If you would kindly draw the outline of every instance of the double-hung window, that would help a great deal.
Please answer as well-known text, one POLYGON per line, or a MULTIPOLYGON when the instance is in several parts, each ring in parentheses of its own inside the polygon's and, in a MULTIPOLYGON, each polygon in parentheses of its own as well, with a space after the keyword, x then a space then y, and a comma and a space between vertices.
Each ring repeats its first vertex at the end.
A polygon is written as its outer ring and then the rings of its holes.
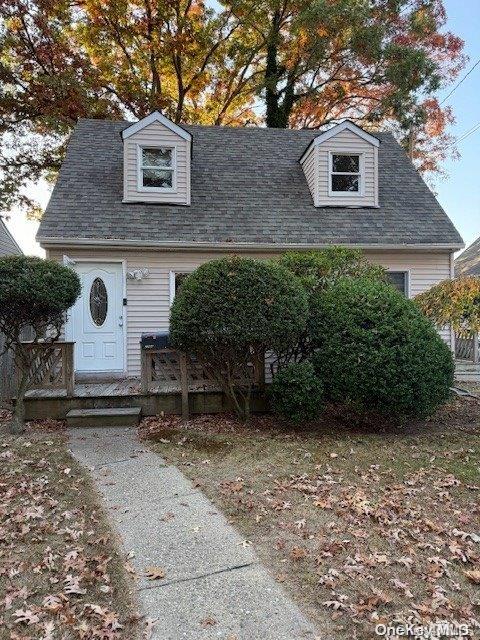
POLYGON ((175 172, 175 147, 139 147, 139 190, 170 191, 175 190, 175 183, 176 179, 175 172))
POLYGON ((387 277, 391 284, 402 293, 407 297, 409 296, 409 275, 407 271, 387 271, 387 277))
POLYGON ((330 157, 330 183, 329 187, 331 195, 344 195, 349 194, 356 195, 361 195, 362 189, 362 159, 360 154, 346 154, 332 153, 330 157))

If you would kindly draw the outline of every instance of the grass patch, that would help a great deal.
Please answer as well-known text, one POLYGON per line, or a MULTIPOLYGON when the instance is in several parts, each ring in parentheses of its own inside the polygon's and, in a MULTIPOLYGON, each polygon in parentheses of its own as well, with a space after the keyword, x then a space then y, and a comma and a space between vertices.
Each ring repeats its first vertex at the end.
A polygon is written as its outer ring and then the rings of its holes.
POLYGON ((138 637, 138 619, 133 594, 133 586, 125 571, 125 562, 115 543, 115 538, 104 516, 94 489, 87 474, 69 454, 64 435, 53 431, 49 433, 31 432, 19 438, 0 434, 0 602, 0 639, 82 640, 102 638, 131 640, 138 637))
POLYGON ((469 624, 472 638, 478 636, 479 580, 480 460, 478 437, 480 430, 480 402, 464 398, 455 400, 429 421, 407 424, 401 428, 383 424, 371 433, 334 414, 301 430, 282 425, 270 417, 256 418, 246 427, 225 416, 198 417, 183 425, 177 418, 146 419, 140 431, 154 449, 194 480, 252 544, 265 564, 318 625, 323 637, 338 640, 372 640, 376 624, 411 621, 426 624, 439 619, 469 624))

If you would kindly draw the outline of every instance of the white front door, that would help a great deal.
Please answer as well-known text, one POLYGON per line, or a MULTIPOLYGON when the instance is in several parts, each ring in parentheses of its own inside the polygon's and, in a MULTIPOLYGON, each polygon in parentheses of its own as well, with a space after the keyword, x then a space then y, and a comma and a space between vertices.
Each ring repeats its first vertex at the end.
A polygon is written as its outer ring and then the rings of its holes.
POLYGON ((68 313, 66 332, 66 338, 75 342, 75 372, 123 372, 125 367, 124 339, 123 270, 121 263, 110 263, 78 262, 73 266, 80 278, 82 289, 80 297, 68 313))

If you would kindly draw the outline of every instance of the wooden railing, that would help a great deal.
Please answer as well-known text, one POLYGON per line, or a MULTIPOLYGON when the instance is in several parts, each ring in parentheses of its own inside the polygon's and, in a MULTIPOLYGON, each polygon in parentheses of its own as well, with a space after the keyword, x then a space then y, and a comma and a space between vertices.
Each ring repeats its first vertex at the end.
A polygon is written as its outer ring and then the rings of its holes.
POLYGON ((475 364, 480 364, 480 335, 479 333, 468 336, 455 334, 455 357, 460 360, 464 360, 472 362, 475 364))
POLYGON ((188 393, 190 386, 197 386, 213 383, 204 368, 197 362, 188 357, 183 353, 173 349, 168 348, 164 349, 141 349, 141 385, 142 393, 149 393, 166 384, 172 384, 180 386, 182 397, 182 415, 184 419, 188 419, 189 412, 188 393))
MULTIPOLYGON (((182 415, 184 419, 188 419, 189 411, 188 395, 190 390, 217 386, 217 384, 206 369, 194 358, 174 349, 169 348, 161 349, 147 349, 141 349, 141 391, 146 394, 157 391, 159 387, 164 387, 172 384, 180 388, 182 396, 182 415)), ((251 367, 252 379, 259 388, 263 388, 265 383, 265 358, 260 358, 259 362, 251 367)))
POLYGON ((22 343, 23 347, 26 347, 32 351, 31 364, 28 374, 27 389, 57 389, 62 388, 66 389, 67 396, 73 396, 75 380, 74 373, 74 342, 38 343, 22 343))

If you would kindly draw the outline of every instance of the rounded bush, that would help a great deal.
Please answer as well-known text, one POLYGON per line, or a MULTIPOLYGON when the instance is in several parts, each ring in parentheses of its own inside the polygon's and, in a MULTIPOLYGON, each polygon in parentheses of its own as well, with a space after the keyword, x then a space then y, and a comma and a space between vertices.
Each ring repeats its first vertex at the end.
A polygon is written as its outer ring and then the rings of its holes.
POLYGON ((316 351, 313 361, 317 373, 323 382, 326 396, 330 401, 350 404, 362 411, 379 413, 390 416, 425 417, 432 414, 436 408, 448 399, 453 381, 454 364, 450 350, 440 337, 433 325, 420 311, 414 302, 407 299, 392 286, 367 279, 344 278, 313 300, 311 319, 312 337, 316 351))
POLYGON ((273 412, 296 424, 312 420, 317 417, 323 407, 323 384, 316 374, 312 363, 305 361, 300 363, 292 363, 280 368, 274 377, 269 389, 269 396, 273 412))
POLYGON ((171 311, 171 340, 176 347, 192 353, 210 351, 215 352, 226 351, 225 355, 236 353, 245 354, 246 350, 256 347, 275 350, 296 339, 305 326, 307 308, 306 295, 296 279, 286 269, 275 263, 234 256, 211 261, 201 266, 186 279, 174 300, 171 311))
POLYGON ((10 256, 0 259, 0 323, 7 333, 8 327, 15 326, 37 326, 50 323, 74 304, 80 293, 81 287, 77 274, 70 269, 56 262, 35 257, 21 256, 10 256))

